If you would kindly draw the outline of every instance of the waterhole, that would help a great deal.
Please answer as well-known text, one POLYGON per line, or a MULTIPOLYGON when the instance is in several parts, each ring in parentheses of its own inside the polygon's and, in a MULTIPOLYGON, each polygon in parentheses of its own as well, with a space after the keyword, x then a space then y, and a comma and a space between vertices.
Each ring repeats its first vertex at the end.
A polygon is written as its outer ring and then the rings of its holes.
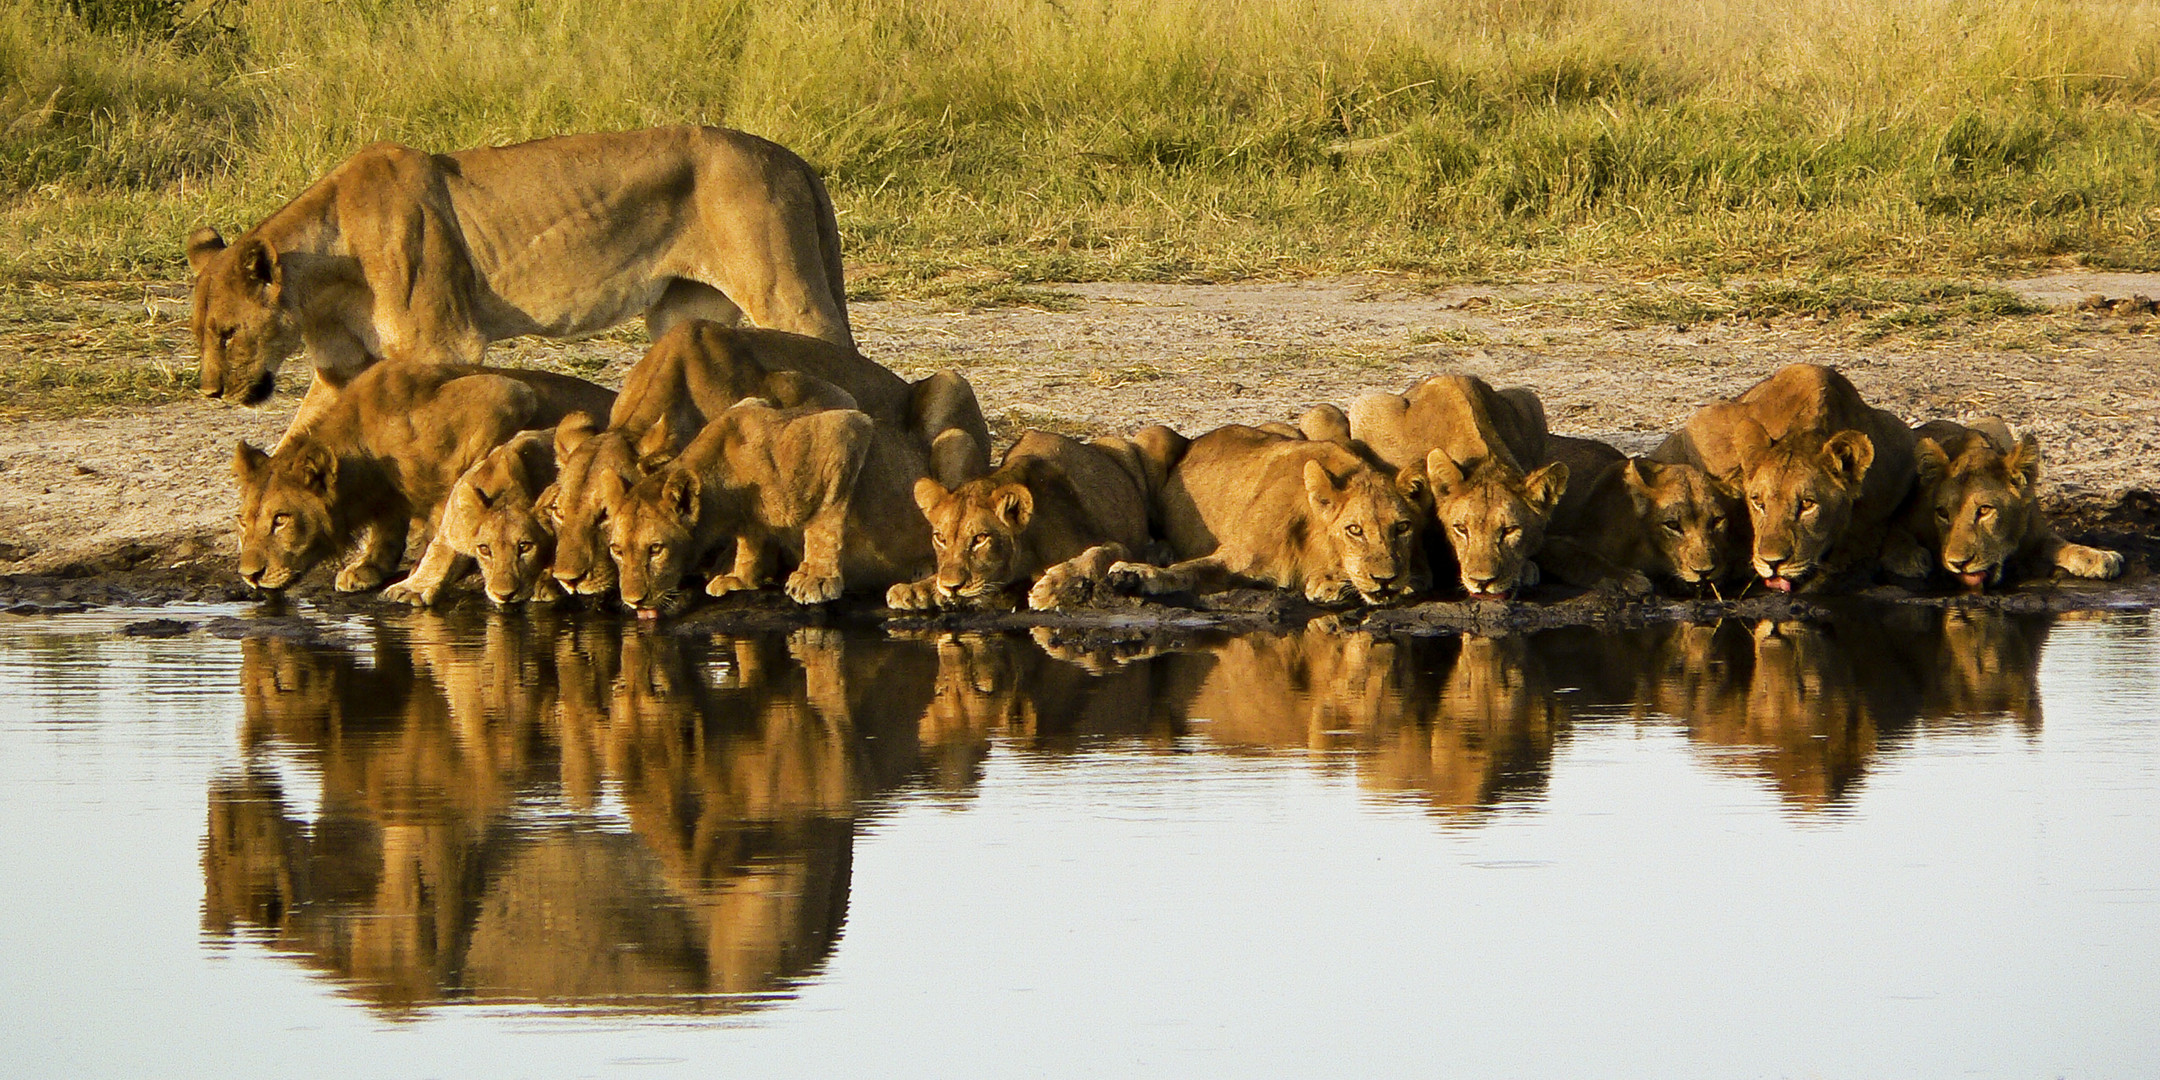
POLYGON ((2142 611, 2066 618, 1887 604, 1825 620, 1413 637, 1304 630, 1123 644, 1022 635, 793 633, 721 638, 568 613, 254 616, 244 605, 0 619, 0 1072, 10 1076, 1134 1075, 1319 1076, 2145 1075, 2160 1062, 2160 627, 2142 611))

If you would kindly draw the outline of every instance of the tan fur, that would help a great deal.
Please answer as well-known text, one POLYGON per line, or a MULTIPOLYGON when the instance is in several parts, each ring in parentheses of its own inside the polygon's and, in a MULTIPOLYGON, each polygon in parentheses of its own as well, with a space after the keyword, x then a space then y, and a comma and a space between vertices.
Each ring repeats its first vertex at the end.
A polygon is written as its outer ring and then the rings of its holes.
POLYGON ((2018 440, 1998 421, 1983 421, 1970 428, 1948 421, 1935 421, 1915 428, 1918 489, 1884 553, 1887 566, 1901 575, 1919 578, 1938 566, 1972 589, 1998 584, 2017 574, 2058 571, 2085 578, 2114 578, 2122 572, 2124 561, 2120 553, 2065 542, 2057 535, 2038 504, 2037 485, 2043 474, 2039 441, 2029 434, 2018 440))
POLYGON ((1818 588, 1843 573, 1871 567, 1882 547, 1886 527, 1914 484, 1914 435, 1896 416, 1867 405, 1850 382, 1829 367, 1793 363, 1733 399, 1704 407, 1650 455, 1656 461, 1694 465, 1743 494, 1753 536, 1752 563, 1756 575, 1775 588, 1818 588))
POLYGON ((783 409, 860 408, 883 428, 907 433, 930 460, 932 473, 953 483, 987 472, 988 428, 970 385, 955 373, 941 370, 911 385, 854 350, 783 332, 734 329, 695 319, 663 335, 629 373, 603 433, 589 424, 566 427, 558 440, 560 479, 547 508, 558 533, 554 574, 566 589, 585 595, 604 593, 614 586, 613 567, 601 554, 603 525, 628 490, 729 407, 753 398, 783 409))
MULTIPOLYGON (((446 498, 436 536, 456 554, 477 563, 485 593, 494 604, 553 601, 563 595, 548 572, 554 545, 553 531, 535 508, 541 493, 555 481, 553 431, 524 432, 495 448, 461 475, 446 498)), ((427 606, 436 603, 450 577, 430 582, 416 574, 385 589, 384 598, 427 606)))
MULTIPOLYGON (((1367 394, 1351 402, 1346 425, 1354 441, 1392 469, 1422 465, 1430 483, 1435 516, 1454 555, 1463 589, 1474 597, 1499 597, 1539 581, 1539 569, 1530 559, 1539 550, 1549 520, 1569 481, 1565 464, 1548 463, 1543 406, 1528 389, 1496 391, 1474 376, 1438 375, 1421 381, 1402 394, 1367 394)), ((1332 421, 1310 413, 1302 425, 1309 430, 1334 430, 1332 421)))
POLYGON ((915 484, 915 500, 930 524, 936 556, 936 572, 918 581, 894 585, 888 593, 887 605, 900 610, 919 610, 987 599, 1015 582, 1030 583, 1028 606, 1037 611, 1083 603, 1114 563, 1135 558, 1147 545, 1150 492, 1142 453, 1130 439, 1104 438, 1086 443, 1044 431, 1030 429, 1009 450, 997 472, 950 489, 932 476, 915 484))
POLYGON ((734 544, 733 568, 709 578, 705 592, 713 597, 766 586, 775 554, 785 553, 797 566, 785 584, 788 597, 806 605, 835 599, 847 588, 884 588, 919 576, 932 562, 929 528, 913 501, 913 486, 928 473, 929 459, 913 439, 856 411, 784 411, 747 401, 718 416, 679 456, 634 486, 606 527, 623 602, 642 611, 673 612, 689 601, 681 583, 707 556, 734 544))
POLYGON ((1738 535, 1742 521, 1738 498, 1697 467, 1628 456, 1596 441, 1551 435, 1547 446, 1581 481, 1574 482, 1556 510, 1538 558, 1542 567, 1557 579, 1583 587, 1611 585, 1636 595, 1650 592, 1655 579, 1668 578, 1687 588, 1723 583, 1738 563, 1738 535))
POLYGON ((1421 471, 1414 468, 1388 475, 1340 444, 1282 437, 1234 424, 1193 440, 1171 470, 1153 509, 1175 556, 1183 561, 1164 567, 1122 561, 1109 569, 1112 586, 1148 593, 1219 591, 1240 584, 1294 589, 1318 603, 1343 603, 1359 597, 1370 603, 1390 602, 1422 589, 1430 580, 1418 539, 1428 497, 1421 471))
MULTIPOLYGON (((638 131, 573 135, 438 155, 384 142, 364 148, 228 246, 214 228, 197 229, 186 241, 195 283, 192 332, 201 351, 200 387, 206 395, 252 404, 269 397, 281 361, 304 348, 322 386, 340 387, 379 358, 477 363, 488 341, 527 334, 572 338, 643 315, 654 338, 694 315, 792 331, 851 347, 836 225, 829 197, 815 173, 797 156, 767 140, 721 128, 676 126, 638 131)), ((303 420, 330 397, 311 389, 303 420)))
MULTIPOLYGON (((365 371, 313 424, 292 433, 273 456, 241 442, 234 467, 241 486, 239 573, 250 585, 275 590, 291 584, 318 562, 357 540, 358 552, 334 579, 340 592, 379 586, 401 560, 410 525, 432 532, 450 488, 469 467, 518 431, 552 426, 571 410, 607 408, 613 394, 582 380, 539 372, 401 363, 365 371)), ((435 543, 413 574, 423 582, 450 573, 458 557, 445 545, 435 543)))

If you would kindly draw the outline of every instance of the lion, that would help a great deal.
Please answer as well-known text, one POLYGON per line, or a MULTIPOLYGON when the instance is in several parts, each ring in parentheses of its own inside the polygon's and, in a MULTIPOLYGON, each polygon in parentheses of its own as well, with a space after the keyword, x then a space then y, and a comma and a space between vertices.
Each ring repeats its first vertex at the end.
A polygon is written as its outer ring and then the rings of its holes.
POLYGON ((1337 443, 1289 438, 1242 425, 1228 425, 1192 441, 1168 473, 1153 511, 1177 561, 1165 568, 1127 560, 1110 566, 1107 579, 1114 590, 1149 594, 1217 592, 1241 584, 1297 590, 1314 603, 1389 603, 1424 589, 1431 579, 1419 540, 1430 497, 1420 468, 1385 473, 1352 450, 1337 443))
POLYGON ((439 155, 387 142, 365 147, 228 245, 215 228, 197 228, 185 244, 194 279, 191 330, 200 351, 199 386, 204 395, 253 405, 270 397, 281 362, 303 349, 317 373, 295 423, 310 420, 350 380, 379 358, 478 363, 488 342, 527 333, 562 338, 597 332, 641 313, 654 339, 690 316, 792 331, 852 348, 835 215, 823 183, 801 158, 769 141, 728 129, 685 125, 626 132, 579 134, 439 155))
POLYGON ((1547 448, 1576 475, 1590 480, 1572 483, 1551 519, 1537 562, 1556 580, 1591 589, 1609 584, 1635 596, 1651 593, 1655 578, 1668 578, 1687 588, 1714 587, 1728 577, 1736 563, 1738 497, 1696 467, 1631 457, 1600 441, 1549 435, 1547 448))
POLYGON ((911 384, 857 352, 793 334, 728 328, 695 319, 663 335, 629 373, 603 432, 592 422, 574 422, 558 432, 559 482, 542 507, 558 535, 553 574, 567 591, 594 596, 615 587, 613 568, 601 554, 604 523, 631 487, 700 432, 707 422, 742 400, 757 399, 783 409, 860 409, 880 425, 910 432, 929 457, 932 473, 953 486, 988 471, 989 430, 971 386, 958 374, 941 370, 911 384))
POLYGON ((781 410, 751 399, 716 417, 682 453, 628 490, 607 522, 607 544, 617 569, 617 589, 624 602, 645 619, 679 611, 690 599, 680 586, 705 558, 733 540, 733 566, 706 582, 708 597, 765 587, 776 553, 784 551, 796 565, 784 585, 790 600, 807 605, 832 601, 848 589, 883 588, 916 578, 933 564, 930 528, 912 499, 915 482, 929 474, 929 457, 912 438, 855 410, 781 410))
POLYGON ((2113 579, 2122 573, 2125 559, 2117 552, 2067 542, 2058 536, 2041 511, 2036 491, 2042 470, 2040 446, 2032 434, 2014 439, 2008 427, 1996 418, 1983 418, 1970 427, 1948 421, 1933 421, 1912 429, 1916 440, 1917 491, 1885 549, 1885 566, 1902 577, 1926 577, 1937 564, 1968 590, 1998 585, 2013 574, 2059 571, 2082 578, 2113 579))
POLYGON ((383 364, 361 374, 309 425, 290 434, 273 455, 242 441, 233 462, 241 488, 239 573, 250 586, 273 591, 284 588, 353 539, 357 552, 334 576, 338 591, 360 591, 378 586, 398 567, 413 525, 433 533, 445 499, 456 480, 488 451, 522 430, 551 427, 573 410, 609 408, 613 393, 582 380, 543 372, 496 370, 466 365, 383 364))
POLYGON ((1353 400, 1346 416, 1325 405, 1308 412, 1299 425, 1311 436, 1339 440, 1346 431, 1354 448, 1361 448, 1390 469, 1422 466, 1429 485, 1434 514, 1456 563, 1462 588, 1474 599, 1499 599, 1539 582, 1540 570, 1532 558, 1541 544, 1546 526, 1568 484, 1568 466, 1546 458, 1547 427, 1542 403, 1526 388, 1497 391, 1473 376, 1435 375, 1416 383, 1403 394, 1371 393, 1353 400))
POLYGON ((1114 563, 1136 559, 1149 543, 1148 508, 1165 469, 1149 467, 1146 446, 1170 446, 1183 440, 1165 427, 1124 438, 1100 438, 1087 443, 1041 430, 1026 430, 1008 451, 998 471, 951 489, 931 475, 916 481, 913 497, 931 526, 937 566, 933 575, 891 587, 886 604, 897 610, 919 610, 985 600, 1014 583, 1032 583, 1026 601, 1033 611, 1083 604, 1114 563))
POLYGON ((493 449, 460 476, 447 496, 435 537, 408 577, 385 588, 384 598, 429 607, 438 600, 445 585, 463 574, 467 565, 477 563, 487 597, 497 606, 526 602, 547 603, 561 598, 562 592, 548 572, 555 536, 534 507, 542 492, 553 484, 556 472, 552 430, 521 433, 493 449))
POLYGON ((1731 400, 1703 407, 1649 455, 1655 461, 1696 466, 1743 495, 1753 535, 1752 570, 1769 587, 1780 592, 1823 588, 1842 575, 1871 568, 1880 553, 1888 526, 1916 480, 1913 431, 1889 412, 1868 406, 1850 382, 1830 367, 1792 363, 1731 400))

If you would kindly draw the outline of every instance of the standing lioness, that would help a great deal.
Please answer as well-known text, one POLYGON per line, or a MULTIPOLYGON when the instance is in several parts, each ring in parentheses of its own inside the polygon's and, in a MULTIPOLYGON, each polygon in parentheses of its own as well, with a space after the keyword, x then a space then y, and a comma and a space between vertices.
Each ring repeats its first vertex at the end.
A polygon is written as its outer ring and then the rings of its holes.
POLYGON ((797 155, 764 139, 722 128, 679 126, 629 132, 573 135, 439 155, 381 142, 359 151, 229 246, 213 227, 197 229, 186 243, 195 278, 192 330, 201 352, 200 388, 207 395, 255 405, 269 396, 281 361, 304 347, 319 376, 300 415, 311 416, 333 391, 380 357, 477 363, 488 341, 526 334, 566 337, 598 331, 642 313, 654 338, 692 315, 797 332, 851 347, 834 211, 821 181, 797 155))

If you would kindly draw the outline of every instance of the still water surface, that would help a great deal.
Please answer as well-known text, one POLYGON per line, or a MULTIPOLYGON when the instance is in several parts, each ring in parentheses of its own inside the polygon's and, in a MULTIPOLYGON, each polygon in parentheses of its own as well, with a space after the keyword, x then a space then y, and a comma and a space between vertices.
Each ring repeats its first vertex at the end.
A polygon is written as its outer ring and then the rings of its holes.
MULTIPOLYGON (((0 621, 0 1074, 8 1077, 774 1075, 2137 1076, 2160 1070, 2160 626, 2145 612, 2063 621, 1905 607, 1860 611, 1828 627, 1735 624, 1509 638, 1380 639, 1315 631, 1216 640, 1162 655, 1089 655, 1021 636, 677 638, 602 619, 419 615, 317 620, 317 637, 119 636, 142 611, 0 621)), ((154 612, 200 622, 241 608, 154 612)))

